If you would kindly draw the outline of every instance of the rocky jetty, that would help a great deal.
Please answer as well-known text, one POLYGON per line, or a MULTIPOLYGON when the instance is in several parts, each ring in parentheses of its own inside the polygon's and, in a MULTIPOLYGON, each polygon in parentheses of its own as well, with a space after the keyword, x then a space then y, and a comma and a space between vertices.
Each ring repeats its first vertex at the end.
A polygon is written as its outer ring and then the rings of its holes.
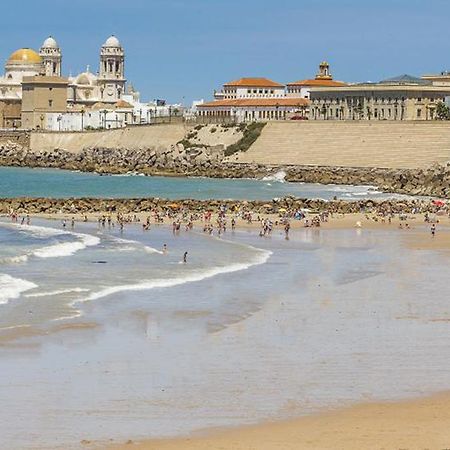
POLYGON ((272 166, 224 162, 224 145, 185 147, 181 143, 165 148, 144 148, 133 150, 122 148, 115 149, 105 148, 86 148, 80 152, 71 152, 61 149, 50 151, 32 151, 25 146, 11 141, 0 145, 0 165, 9 166, 44 167, 95 172, 102 174, 110 173, 115 174, 135 172, 151 175, 186 176, 202 176, 218 178, 261 178, 284 172, 286 181, 297 181, 313 183, 330 184, 373 185, 386 192, 391 192, 415 195, 436 196, 443 198, 450 198, 450 163, 437 165, 424 169, 394 169, 304 166, 272 166))
POLYGON ((278 213, 279 210, 308 210, 312 212, 320 212, 325 211, 342 214, 363 212, 382 211, 388 213, 431 212, 435 212, 437 207, 430 201, 422 200, 385 200, 381 201, 363 200, 350 202, 338 200, 329 202, 317 199, 300 199, 292 197, 287 197, 280 199, 274 199, 270 202, 264 201, 207 200, 194 200, 190 199, 173 201, 173 200, 154 198, 128 199, 100 199, 90 198, 68 199, 28 198, 0 199, 0 214, 9 214, 12 210, 21 214, 50 214, 119 213, 125 214, 167 210, 196 212, 217 211, 224 206, 230 211, 240 210, 251 211, 255 213, 266 214, 278 213))

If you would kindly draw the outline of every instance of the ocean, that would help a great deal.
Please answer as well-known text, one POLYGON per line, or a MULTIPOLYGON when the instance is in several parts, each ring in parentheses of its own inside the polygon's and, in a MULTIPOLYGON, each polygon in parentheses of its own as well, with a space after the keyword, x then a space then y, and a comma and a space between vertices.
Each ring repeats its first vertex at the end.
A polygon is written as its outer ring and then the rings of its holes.
POLYGON ((67 171, 54 169, 38 169, 7 167, 0 167, 0 197, 36 197, 59 198, 81 197, 104 198, 134 198, 155 197, 171 199, 197 199, 270 200, 291 195, 302 198, 318 198, 326 200, 336 198, 347 200, 399 198, 408 198, 401 195, 383 193, 371 186, 329 185, 284 182, 284 176, 282 172, 262 180, 240 179, 224 179, 148 176, 141 176, 133 174, 101 176, 97 174, 67 171))
POLYGON ((228 232, 220 238, 193 231, 172 232, 171 226, 154 226, 147 232, 138 225, 126 225, 124 230, 92 223, 77 223, 63 229, 61 222, 32 219, 31 226, 14 224, 4 217, 0 223, 0 448, 43 449, 53 448, 80 449, 82 440, 121 440, 180 435, 199 429, 255 423, 262 420, 283 419, 360 402, 415 397, 449 388, 448 304, 445 291, 450 272, 444 253, 408 248, 407 241, 424 232, 419 225, 415 230, 315 229, 293 230, 288 241, 280 230, 267 239, 259 237, 257 231, 228 232), (187 250, 187 263, 181 262, 187 250), (169 252, 161 252, 165 243, 169 252))

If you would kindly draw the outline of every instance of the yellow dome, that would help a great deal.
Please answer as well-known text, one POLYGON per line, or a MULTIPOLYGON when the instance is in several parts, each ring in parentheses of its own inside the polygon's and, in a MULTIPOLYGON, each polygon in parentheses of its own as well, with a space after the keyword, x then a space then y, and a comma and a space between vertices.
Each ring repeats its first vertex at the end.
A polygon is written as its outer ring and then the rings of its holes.
POLYGON ((42 63, 42 60, 38 53, 31 49, 27 48, 23 48, 16 51, 12 53, 8 60, 8 63, 23 63, 38 64, 42 63))

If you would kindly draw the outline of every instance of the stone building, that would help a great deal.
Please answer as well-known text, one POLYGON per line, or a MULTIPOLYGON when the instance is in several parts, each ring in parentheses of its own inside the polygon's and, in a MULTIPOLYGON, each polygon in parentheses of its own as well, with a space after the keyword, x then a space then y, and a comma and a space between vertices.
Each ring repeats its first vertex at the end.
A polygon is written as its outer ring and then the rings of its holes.
POLYGON ((197 105, 198 114, 200 121, 207 123, 247 122, 276 120, 303 119, 307 117, 309 105, 309 100, 300 98, 285 98, 243 98, 218 100, 197 105))
POLYGON ((375 83, 366 83, 343 86, 325 87, 312 87, 310 93, 310 119, 315 120, 391 120, 396 121, 419 120, 433 120, 435 116, 435 110, 438 102, 445 102, 450 95, 450 84, 434 84, 431 80, 413 77, 408 75, 402 75, 375 83))
POLYGON ((47 113, 56 113, 60 114, 67 111, 67 94, 68 80, 65 78, 53 76, 37 75, 39 76, 24 77, 22 83, 22 105, 21 118, 22 128, 31 129, 46 129, 47 113))
MULTIPOLYGON (((27 77, 27 85, 30 86, 29 77, 45 77, 46 89, 50 89, 49 85, 54 81, 54 92, 61 93, 61 86, 66 83, 66 109, 80 110, 90 108, 95 105, 112 106, 122 99, 126 89, 125 66, 125 52, 118 39, 114 36, 110 36, 101 47, 100 51, 99 70, 97 74, 91 73, 89 68, 84 72, 68 78, 63 83, 60 79, 62 74, 62 52, 56 40, 50 36, 44 42, 38 52, 30 48, 22 48, 12 53, 6 62, 4 76, 0 77, 0 128, 12 128, 21 126, 22 116, 27 118, 27 124, 33 123, 37 126, 40 122, 30 119, 30 98, 35 98, 34 95, 28 98, 23 115, 22 111, 23 81, 27 77)), ((42 85, 43 78, 38 78, 35 86, 42 85)), ((40 99, 43 94, 40 89, 36 88, 40 99)), ((37 102, 40 110, 44 109, 41 103, 37 102)), ((47 101, 57 101, 48 97, 47 101)), ((58 93, 58 102, 60 97, 58 93)))

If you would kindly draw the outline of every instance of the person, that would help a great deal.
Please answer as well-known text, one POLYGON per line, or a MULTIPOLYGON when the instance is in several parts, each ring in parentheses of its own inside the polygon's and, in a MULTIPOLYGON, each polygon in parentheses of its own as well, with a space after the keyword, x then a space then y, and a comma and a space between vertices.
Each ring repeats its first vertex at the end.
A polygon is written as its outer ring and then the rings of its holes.
POLYGON ((436 232, 436 225, 433 223, 431 227, 431 233, 432 237, 434 237, 436 232))
POLYGON ((187 263, 187 258, 188 252, 186 251, 183 256, 183 263, 187 263))
POLYGON ((167 248, 167 244, 163 244, 163 254, 167 254, 168 250, 167 248))

